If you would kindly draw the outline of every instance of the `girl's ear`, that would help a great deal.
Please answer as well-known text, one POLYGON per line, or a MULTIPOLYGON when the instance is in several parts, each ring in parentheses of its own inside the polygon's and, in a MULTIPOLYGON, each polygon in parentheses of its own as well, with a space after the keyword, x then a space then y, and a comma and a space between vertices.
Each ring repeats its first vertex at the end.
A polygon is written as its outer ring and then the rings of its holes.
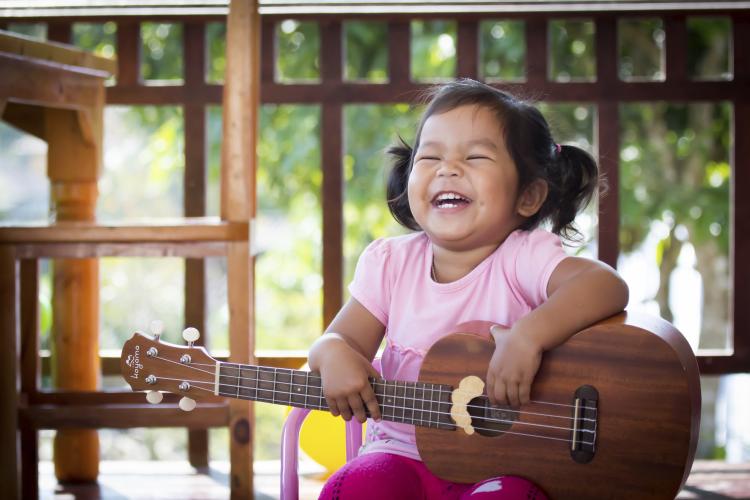
POLYGON ((536 214, 546 199, 548 192, 548 184, 543 179, 534 179, 524 190, 519 197, 516 208, 518 214, 524 217, 530 217, 536 214))

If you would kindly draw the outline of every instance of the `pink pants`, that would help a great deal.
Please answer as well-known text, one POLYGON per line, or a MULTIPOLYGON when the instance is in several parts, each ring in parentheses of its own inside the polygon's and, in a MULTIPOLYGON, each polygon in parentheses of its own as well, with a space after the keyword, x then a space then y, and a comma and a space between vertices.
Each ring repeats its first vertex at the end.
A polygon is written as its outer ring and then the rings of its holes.
POLYGON ((421 499, 438 500, 548 500, 543 492, 531 482, 521 478, 510 476, 489 479, 474 485, 445 481, 432 474, 422 462, 401 456, 387 453, 369 453, 357 457, 346 464, 328 479, 320 494, 320 500, 383 500, 417 500, 421 499))

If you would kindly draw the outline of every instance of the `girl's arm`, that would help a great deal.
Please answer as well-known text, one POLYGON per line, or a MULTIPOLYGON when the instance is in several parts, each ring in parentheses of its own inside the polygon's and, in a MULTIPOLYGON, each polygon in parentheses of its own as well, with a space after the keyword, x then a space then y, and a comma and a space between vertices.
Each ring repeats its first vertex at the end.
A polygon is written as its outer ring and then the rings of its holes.
POLYGON ((369 376, 380 377, 371 363, 382 340, 385 330, 384 325, 363 306, 352 297, 342 308, 321 337, 312 344, 308 356, 308 363, 311 370, 321 374, 323 392, 331 412, 335 416, 342 415, 343 419, 350 420, 353 415, 362 423, 366 420, 365 406, 369 411, 372 418, 378 420, 381 415, 374 392, 368 380, 369 376))
POLYGON ((574 334, 594 323, 624 309, 628 301, 628 287, 622 278, 609 266, 601 262, 577 257, 568 257, 561 261, 552 273, 547 288, 548 300, 515 323, 510 330, 493 327, 492 332, 496 342, 496 348, 487 373, 487 393, 492 403, 501 405, 508 404, 515 406, 528 402, 532 382, 541 361, 542 353, 564 342, 574 334))

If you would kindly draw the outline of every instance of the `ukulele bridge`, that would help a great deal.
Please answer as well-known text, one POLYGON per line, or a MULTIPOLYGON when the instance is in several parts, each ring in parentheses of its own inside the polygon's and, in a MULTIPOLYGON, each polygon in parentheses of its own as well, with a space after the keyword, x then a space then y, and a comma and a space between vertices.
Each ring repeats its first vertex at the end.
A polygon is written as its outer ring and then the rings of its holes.
POLYGON ((578 388, 575 393, 572 403, 572 425, 570 442, 571 444, 570 452, 573 460, 579 463, 587 463, 591 461, 595 454, 597 429, 598 415, 598 391, 593 386, 585 385, 578 388))

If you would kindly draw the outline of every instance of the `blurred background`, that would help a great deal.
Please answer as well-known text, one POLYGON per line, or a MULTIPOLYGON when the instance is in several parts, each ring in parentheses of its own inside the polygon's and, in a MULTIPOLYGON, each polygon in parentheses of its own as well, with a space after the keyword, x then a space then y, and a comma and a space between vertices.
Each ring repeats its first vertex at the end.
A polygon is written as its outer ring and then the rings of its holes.
MULTIPOLYGON (((730 251, 732 104, 714 101, 682 103, 653 101, 619 103, 619 270, 631 287, 630 309, 646 310, 674 322, 695 349, 725 352, 732 349, 730 251)), ((319 104, 262 104, 260 116, 257 183, 256 349, 304 351, 323 330, 321 112, 319 104)), ((181 105, 108 105, 105 110, 104 169, 99 180, 98 220, 183 216, 185 117, 181 105)), ((384 201, 385 149, 401 137, 412 143, 420 110, 406 99, 400 104, 348 104, 343 106, 344 248, 344 284, 350 281, 359 252, 374 238, 404 232, 391 218, 384 201)), ((135 329, 146 330, 151 319, 160 318, 168 328, 163 338, 177 343, 184 320, 184 260, 179 258, 103 258, 100 262, 101 348, 116 353, 135 329)), ((0 222, 46 222, 50 215, 45 143, 0 122, 0 222)), ((750 459, 750 405, 747 397, 748 375, 703 376, 702 426, 697 457, 744 461, 750 459)), ((663 81, 665 77, 665 28, 662 18, 619 18, 617 75, 623 81, 663 81)), ((591 19, 552 19, 548 24, 548 79, 559 82, 592 81, 596 76, 595 29, 591 19)), ((526 22, 500 17, 479 21, 479 74, 487 82, 523 82, 526 75, 526 22)), ((283 84, 320 83, 321 27, 316 20, 284 19, 275 24, 275 79, 283 84)), ((719 16, 696 16, 687 18, 688 77, 701 80, 732 79, 732 20, 719 16)), ((455 20, 427 19, 410 21, 412 81, 439 82, 456 76, 457 24, 455 20)), ((183 22, 140 21, 140 77, 146 86, 178 85, 184 78, 183 22)), ((344 78, 348 81, 382 83, 388 80, 387 22, 359 19, 343 22, 344 78)), ((186 431, 182 429, 100 430, 102 460, 186 460, 186 431)), ((575 144, 597 155, 596 106, 593 102, 543 102, 539 104, 551 124, 558 142, 575 144)), ((207 258, 207 327, 212 353, 227 351, 228 310, 224 258, 207 258)), ((206 215, 218 216, 222 106, 205 106, 206 215)), ((256 403, 255 460, 278 460, 283 407, 256 403)), ((116 22, 72 22, 72 44, 101 55, 118 55, 116 22)), ((205 82, 221 85, 225 69, 225 23, 220 20, 205 23, 205 82)), ((597 257, 597 202, 577 219, 585 241, 567 248, 569 253, 597 257)), ((48 350, 51 319, 51 279, 48 262, 43 262, 40 288, 41 346, 48 350)), ((6 30, 46 40, 46 22, 4 19, 6 30)), ((227 429, 211 429, 210 459, 228 460, 227 429)), ((51 460, 51 431, 40 431, 40 460, 51 460)), ((117 376, 104 378, 105 388, 123 388, 123 379, 117 376)), ((48 376, 43 387, 52 387, 48 376)))

